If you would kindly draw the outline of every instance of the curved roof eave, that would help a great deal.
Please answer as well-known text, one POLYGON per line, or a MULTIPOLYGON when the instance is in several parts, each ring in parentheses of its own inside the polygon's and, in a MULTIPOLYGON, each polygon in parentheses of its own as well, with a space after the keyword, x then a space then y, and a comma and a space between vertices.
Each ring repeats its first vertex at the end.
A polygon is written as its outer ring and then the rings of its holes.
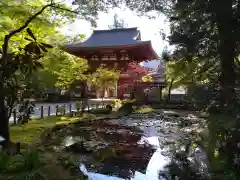
POLYGON ((127 45, 111 46, 107 46, 85 47, 72 46, 68 47, 66 44, 62 49, 65 51, 73 55, 78 56, 81 54, 83 54, 89 52, 93 50, 98 50, 98 51, 102 49, 126 49, 137 48, 142 46, 146 46, 148 47, 150 51, 148 56, 149 58, 142 61, 149 61, 159 59, 159 57, 152 47, 151 42, 152 41, 142 41, 135 44, 127 45))
POLYGON ((71 44, 69 45, 67 44, 62 47, 65 49, 70 49, 68 50, 72 49, 73 51, 76 50, 74 51, 83 50, 88 50, 88 49, 90 50, 98 48, 100 49, 115 48, 113 49, 118 48, 129 48, 143 45, 147 44, 150 45, 151 50, 153 50, 155 52, 152 47, 151 42, 152 41, 140 41, 142 42, 138 42, 134 44, 119 45, 111 46, 82 46, 79 44, 71 44))

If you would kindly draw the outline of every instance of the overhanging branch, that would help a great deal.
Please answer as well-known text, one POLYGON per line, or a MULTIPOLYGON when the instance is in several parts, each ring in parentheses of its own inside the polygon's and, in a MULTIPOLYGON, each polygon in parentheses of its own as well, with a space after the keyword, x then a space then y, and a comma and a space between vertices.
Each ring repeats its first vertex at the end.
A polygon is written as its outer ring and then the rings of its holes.
POLYGON ((33 16, 29 17, 29 18, 22 26, 17 29, 10 32, 9 34, 5 35, 4 39, 4 43, 2 47, 3 51, 2 58, 3 64, 5 60, 7 54, 9 41, 11 37, 18 33, 19 33, 27 27, 32 21, 33 20, 39 15, 42 14, 45 9, 51 6, 52 6, 52 4, 48 4, 44 6, 43 6, 41 10, 34 14, 33 16))
POLYGON ((1 60, 2 62, 0 63, 5 63, 6 56, 8 51, 8 47, 9 41, 11 38, 13 36, 19 33, 25 29, 26 28, 27 28, 30 23, 38 16, 44 12, 44 10, 48 8, 48 7, 52 7, 53 8, 62 10, 77 14, 78 13, 69 9, 63 8, 58 5, 56 5, 52 0, 51 3, 46 5, 41 8, 41 10, 40 10, 30 17, 29 17, 25 23, 17 29, 14 30, 9 33, 10 34, 5 35, 4 40, 4 44, 2 46, 2 56, 1 60))

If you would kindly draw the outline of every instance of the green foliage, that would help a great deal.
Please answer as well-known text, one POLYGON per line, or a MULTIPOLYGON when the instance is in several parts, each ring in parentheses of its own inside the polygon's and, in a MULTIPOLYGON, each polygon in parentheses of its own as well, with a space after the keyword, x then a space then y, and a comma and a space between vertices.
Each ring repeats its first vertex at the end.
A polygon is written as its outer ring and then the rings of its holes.
POLYGON ((41 59, 44 55, 45 53, 51 46, 42 42, 39 42, 37 38, 35 37, 30 29, 27 29, 30 38, 28 38, 28 43, 25 47, 21 48, 19 48, 17 52, 7 53, 9 54, 5 55, 2 54, 1 63, 5 66, 1 66, 0 70, 1 72, 1 82, 2 84, 1 87, 5 88, 1 90, 1 95, 4 96, 7 103, 6 105, 8 106, 9 114, 11 111, 13 106, 17 103, 16 100, 18 96, 18 92, 21 90, 24 91, 25 89, 25 85, 32 73, 39 69, 43 67, 41 63, 41 59))
POLYGON ((132 113, 134 111, 133 104, 132 102, 128 102, 124 103, 118 110, 118 114, 119 113, 122 115, 128 115, 132 113))
POLYGON ((39 180, 43 180, 48 179, 46 175, 47 171, 48 170, 44 169, 44 164, 40 159, 38 152, 26 152, 22 155, 10 156, 10 155, 3 153, 1 153, 0 160, 1 167, 3 168, 0 174, 0 177, 5 178, 7 178, 13 180, 39 180))
MULTIPOLYGON (((65 157, 60 157, 58 158, 58 162, 64 169, 76 172, 79 171, 79 165, 77 161, 76 162, 76 158, 74 161, 73 157, 70 156, 72 155, 69 155, 65 157)), ((89 178, 84 175, 80 173, 77 173, 77 176, 75 178, 78 180, 86 180, 89 178)))
POLYGON ((153 112, 154 110, 154 109, 148 106, 139 106, 141 107, 137 107, 134 112, 137 113, 143 114, 153 112))
MULTIPOLYGON (((55 36, 52 34, 57 34, 57 28, 65 22, 73 18, 79 13, 80 16, 89 17, 96 17, 95 14, 88 14, 82 7, 78 9, 69 9, 67 5, 62 2, 56 2, 53 0, 49 1, 47 0, 35 1, 25 0, 20 2, 13 0, 9 0, 0 2, 1 13, 0 36, 0 41, 2 45, 0 61, 0 89, 1 123, 0 134, 9 142, 9 118, 12 112, 13 106, 17 104, 17 100, 20 91, 23 92, 26 86, 30 87, 28 81, 35 70, 43 67, 41 61, 44 56, 52 46, 48 43, 55 40, 55 36)), ((74 65, 72 69, 77 69, 74 65)))
POLYGON ((141 82, 152 82, 152 76, 148 75, 144 76, 143 76, 141 80, 143 81, 141 82))
POLYGON ((111 85, 109 86, 113 86, 116 84, 114 84, 117 80, 119 76, 119 72, 114 70, 113 68, 113 70, 101 67, 97 69, 95 73, 93 73, 91 82, 95 85, 100 86, 98 87, 105 86, 107 85, 105 84, 111 85))
POLYGON ((18 120, 16 121, 20 124, 24 124, 28 122, 30 120, 32 120, 31 116, 34 112, 35 104, 34 104, 31 102, 27 100, 26 101, 22 100, 21 101, 19 105, 19 110, 17 111, 21 114, 18 115, 18 120))
MULTIPOLYGON (((0 29, 0 41, 2 42, 4 37, 6 33, 14 29, 18 28, 25 23, 26 19, 30 18, 35 12, 39 11, 42 7, 48 3, 48 1, 42 0, 41 1, 35 0, 27 1, 29 0, 24 0, 22 4, 17 1, 11 0, 6 1, 0 2, 1 11, 2 17, 0 29)), ((41 41, 46 41, 46 36, 51 37, 55 37, 57 33, 56 27, 64 24, 76 16, 74 13, 67 12, 67 13, 63 10, 54 10, 50 8, 45 10, 42 14, 35 18, 29 26, 32 30, 36 37, 41 41), (68 18, 61 18, 66 17, 68 18)), ((15 47, 21 46, 22 47, 26 45, 27 39, 22 38, 27 36, 27 32, 22 31, 12 38, 12 40, 10 43, 10 48, 14 51, 19 49, 15 47)), ((67 8, 66 4, 58 4, 56 5, 62 8, 67 8)))
POLYGON ((136 101, 136 99, 123 99, 122 102, 122 104, 133 103, 137 102, 136 101))
MULTIPOLYGON (((78 9, 78 5, 72 6, 66 5, 70 2, 62 1, 61 2, 56 1, 40 0, 42 1, 30 0, 25 0, 20 2, 12 0, 8 0, 0 3, 0 6, 2 10, 0 13, 2 18, 0 22, 0 42, 2 42, 6 34, 14 29, 18 29, 20 27, 37 12, 39 12, 45 5, 50 5, 39 14, 27 25, 32 30, 23 31, 21 30, 12 37, 8 47, 11 51, 18 52, 20 49, 25 47, 29 42, 29 35, 33 40, 37 37, 38 41, 50 43, 55 47, 52 53, 46 53, 42 61, 45 68, 39 72, 35 72, 33 76, 29 76, 28 81, 23 82, 27 89, 26 97, 32 94, 36 94, 39 98, 45 88, 54 88, 56 84, 63 86, 68 85, 70 82, 68 75, 66 78, 66 83, 62 82, 65 77, 58 77, 59 70, 63 73, 68 72, 67 70, 73 66, 75 71, 78 67, 71 62, 73 58, 66 53, 60 51, 59 45, 63 45, 64 43, 81 41, 86 37, 81 34, 77 36, 65 38, 62 34, 59 33, 59 28, 75 19, 76 17, 80 17, 83 19, 90 19, 94 23, 97 14, 95 11, 88 9, 82 7, 78 9), (60 82, 56 81, 59 79, 60 82)), ((50 46, 45 44, 37 44, 43 51, 50 46)))
POLYGON ((65 169, 70 169, 77 170, 78 169, 78 165, 76 161, 72 161, 74 160, 70 157, 72 156, 69 156, 65 157, 60 157, 58 160, 61 166, 65 169))
POLYGON ((239 118, 233 115, 219 114, 214 115, 210 115, 208 118, 209 123, 208 124, 208 131, 207 135, 203 136, 202 140, 205 145, 205 149, 208 154, 209 162, 211 163, 209 167, 212 173, 212 179, 239 179, 240 176, 239 171, 239 141, 240 143, 239 134, 239 118))
POLYGON ((134 99, 125 99, 121 100, 119 99, 116 99, 112 100, 113 107, 119 112, 123 112, 124 115, 125 111, 124 113, 125 110, 123 110, 128 108, 125 107, 121 107, 124 106, 126 104, 132 104, 136 102, 136 100, 134 99))
POLYGON ((57 108, 57 112, 61 114, 62 116, 65 112, 65 106, 58 106, 57 108))
POLYGON ((219 98, 219 88, 217 85, 213 84, 204 84, 202 85, 195 85, 189 86, 188 91, 188 98, 190 102, 194 105, 194 107, 200 110, 208 111, 209 110, 213 112, 213 110, 217 110, 218 100, 219 102, 218 96, 219 98))
POLYGON ((96 115, 87 113, 88 114, 83 114, 83 119, 89 119, 90 120, 96 118, 96 115))
POLYGON ((67 55, 68 60, 67 64, 63 65, 59 72, 56 71, 55 73, 57 77, 57 81, 56 85, 59 87, 68 87, 74 83, 76 81, 83 81, 87 79, 87 77, 84 73, 87 71, 88 67, 86 60, 69 55, 67 55))
POLYGON ((192 78, 189 80, 199 82, 211 79, 220 84, 222 89, 220 93, 222 98, 220 100, 222 108, 226 104, 233 105, 235 96, 234 92, 234 88, 236 84, 236 64, 235 60, 239 55, 239 50, 238 45, 240 41, 240 35, 237 33, 240 28, 239 17, 239 1, 235 0, 224 1, 226 0, 212 1, 197 0, 185 1, 159 0, 149 3, 148 1, 138 0, 139 1, 127 0, 129 1, 124 1, 128 7, 141 13, 145 13, 154 10, 164 12, 170 23, 171 34, 167 39, 174 48, 172 59, 179 61, 187 67, 182 70, 187 78, 192 78))
POLYGON ((4 172, 8 167, 10 163, 10 157, 7 153, 1 152, 0 153, 0 174, 4 172))
POLYGON ((66 41, 65 39, 66 43, 78 43, 82 42, 86 40, 86 35, 84 34, 78 34, 74 36, 66 36, 66 41))
MULTIPOLYGON (((44 69, 40 69, 39 71, 33 73, 28 82, 26 87, 28 90, 28 94, 25 95, 27 96, 32 95, 32 94, 38 97, 41 97, 45 89, 52 89, 56 87, 58 87, 69 88, 73 82, 74 82, 80 79, 81 80, 85 80, 86 76, 82 74, 87 70, 88 66, 86 60, 73 56, 65 52, 60 49, 59 45, 55 45, 57 46, 53 48, 51 52, 47 52, 43 58, 42 63, 44 67, 44 69)), ((65 39, 66 40, 62 40, 63 36, 59 35, 55 42, 58 42, 58 44, 65 44, 63 43, 67 40, 66 39, 72 39, 69 37, 65 39)))
POLYGON ((80 108, 81 109, 83 105, 82 102, 78 101, 78 103, 77 101, 75 105, 78 112, 79 110, 80 112, 80 108))
POLYGON ((127 26, 125 22, 123 21, 125 20, 119 19, 119 18, 117 14, 115 12, 113 19, 113 24, 108 26, 110 29, 125 28, 127 26))
POLYGON ((165 73, 165 77, 168 84, 169 85, 170 85, 172 80, 172 87, 173 89, 181 87, 188 87, 193 85, 194 84, 196 85, 203 84, 211 82, 216 81, 218 76, 218 72, 212 72, 214 71, 216 67, 205 63, 205 60, 197 58, 195 58, 190 62, 188 62, 183 59, 174 60, 170 60, 166 61, 165 73))
POLYGON ((72 83, 78 79, 84 79, 85 76, 81 75, 87 68, 87 63, 84 59, 78 58, 67 53, 60 49, 62 44, 77 41, 82 41, 85 35, 80 35, 76 37, 65 37, 60 34, 56 34, 49 39, 54 42, 54 47, 51 52, 47 52, 43 58, 42 63, 44 68, 35 73, 31 77, 27 86, 31 91, 29 91, 39 96, 43 93, 44 89, 52 89, 56 87, 61 87, 68 88, 72 83))
POLYGON ((119 77, 120 73, 114 69, 109 69, 101 67, 97 69, 89 78, 90 83, 97 87, 97 88, 103 92, 108 88, 114 89, 115 87, 116 89, 116 83, 119 77))
POLYGON ((117 109, 121 107, 122 105, 122 101, 119 99, 114 99, 113 101, 112 99, 112 104, 115 109, 117 109))
POLYGON ((84 18, 85 19, 92 23, 92 26, 96 26, 96 17, 97 17, 99 12, 107 12, 107 10, 111 9, 114 7, 116 7, 122 4, 122 2, 118 0, 90 0, 86 1, 78 0, 73 0, 73 4, 75 5, 79 5, 79 7, 77 9, 79 8, 81 11, 84 18), (89 16, 84 17, 85 14, 89 16))
POLYGON ((32 152, 27 152, 23 154, 22 159, 22 163, 20 167, 23 169, 29 170, 30 169, 37 169, 43 166, 44 165, 42 161, 40 160, 40 156, 38 152, 34 151, 32 152))

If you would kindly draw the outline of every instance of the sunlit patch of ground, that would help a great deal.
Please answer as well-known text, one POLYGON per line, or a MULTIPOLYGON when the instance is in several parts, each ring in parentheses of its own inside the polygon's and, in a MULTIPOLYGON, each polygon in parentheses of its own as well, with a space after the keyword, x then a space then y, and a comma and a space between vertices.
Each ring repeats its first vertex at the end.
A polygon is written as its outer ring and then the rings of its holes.
POLYGON ((54 127, 56 125, 62 124, 66 124, 73 123, 80 120, 84 118, 91 118, 95 117, 94 115, 84 114, 83 115, 74 117, 64 116, 63 117, 57 116, 53 116, 47 117, 43 119, 34 120, 34 119, 29 121, 28 123, 21 125, 14 125, 10 126, 10 133, 11 139, 13 142, 17 142, 29 144, 34 144, 39 141, 40 136, 43 132, 46 129, 54 127))

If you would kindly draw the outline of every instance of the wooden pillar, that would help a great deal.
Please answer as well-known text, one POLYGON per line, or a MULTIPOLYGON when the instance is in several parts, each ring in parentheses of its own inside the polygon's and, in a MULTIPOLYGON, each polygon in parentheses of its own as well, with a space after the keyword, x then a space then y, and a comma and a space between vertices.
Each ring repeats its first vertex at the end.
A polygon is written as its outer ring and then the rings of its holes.
POLYGON ((109 88, 106 88, 104 91, 104 98, 108 98, 109 96, 109 88))
POLYGON ((87 82, 86 83, 86 91, 91 93, 92 89, 91 84, 87 82))
POLYGON ((115 86, 114 92, 114 96, 116 99, 118 95, 117 90, 118 85, 118 81, 116 81, 115 86))

